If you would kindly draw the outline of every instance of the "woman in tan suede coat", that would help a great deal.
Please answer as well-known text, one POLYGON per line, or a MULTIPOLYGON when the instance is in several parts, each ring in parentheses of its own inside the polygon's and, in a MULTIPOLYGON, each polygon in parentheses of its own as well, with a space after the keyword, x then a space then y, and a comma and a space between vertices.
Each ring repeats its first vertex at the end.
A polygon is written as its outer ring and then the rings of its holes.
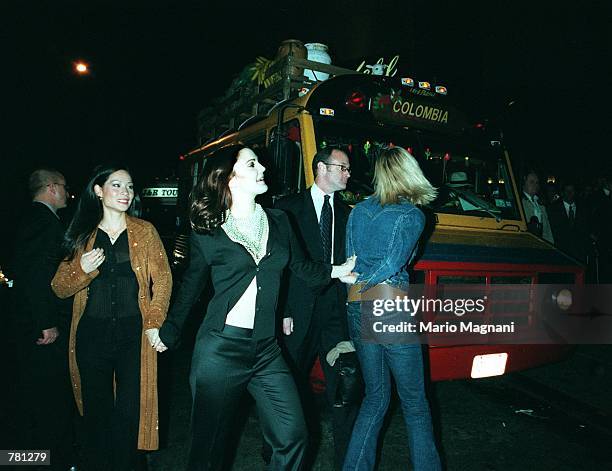
POLYGON ((127 215, 133 206, 134 192, 130 174, 121 167, 98 168, 83 192, 73 219, 67 231, 65 241, 66 258, 60 265, 52 283, 53 290, 61 298, 74 297, 73 311, 69 343, 69 363, 73 390, 79 412, 84 416, 84 451, 87 470, 128 470, 136 467, 137 451, 158 449, 157 351, 163 351, 158 334, 167 312, 172 286, 172 279, 165 251, 157 232, 151 223, 127 215))

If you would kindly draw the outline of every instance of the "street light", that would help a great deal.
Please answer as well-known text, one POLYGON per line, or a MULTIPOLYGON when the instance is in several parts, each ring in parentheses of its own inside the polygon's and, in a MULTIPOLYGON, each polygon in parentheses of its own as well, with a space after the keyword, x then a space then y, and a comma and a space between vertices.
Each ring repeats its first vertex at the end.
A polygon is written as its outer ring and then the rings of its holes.
POLYGON ((78 61, 74 63, 74 68, 75 72, 79 75, 88 75, 89 73, 89 68, 88 64, 82 61, 78 61))

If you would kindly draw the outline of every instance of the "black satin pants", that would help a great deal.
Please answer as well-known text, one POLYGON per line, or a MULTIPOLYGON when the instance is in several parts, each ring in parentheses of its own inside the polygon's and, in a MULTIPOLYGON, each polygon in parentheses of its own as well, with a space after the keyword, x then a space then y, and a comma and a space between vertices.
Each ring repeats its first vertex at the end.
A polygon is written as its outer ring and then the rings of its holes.
MULTIPOLYGON (((251 338, 252 330, 226 326, 222 332, 212 331, 200 333, 193 354, 190 378, 193 399, 192 420, 192 438, 188 469, 192 471, 217 470, 223 469, 226 446, 234 424, 237 407, 246 391, 254 398, 261 428, 265 439, 273 450, 269 470, 300 470, 307 443, 307 431, 299 398, 293 378, 282 356, 275 338, 256 340, 251 338)), ((254 466, 261 465, 254 456, 254 466)))
POLYGON ((84 412, 83 421, 84 435, 83 439, 84 469, 88 471, 127 471, 136 467, 138 432, 140 413, 140 373, 142 320, 138 317, 131 317, 114 320, 89 318, 86 314, 80 321, 77 332, 76 347, 77 363, 80 371, 84 412))

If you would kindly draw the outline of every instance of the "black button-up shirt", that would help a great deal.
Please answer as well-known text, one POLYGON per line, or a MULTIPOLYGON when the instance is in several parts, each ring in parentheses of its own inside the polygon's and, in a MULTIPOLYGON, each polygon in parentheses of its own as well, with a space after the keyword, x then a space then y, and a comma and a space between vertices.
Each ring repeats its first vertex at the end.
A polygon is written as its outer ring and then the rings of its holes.
POLYGON ((205 318, 200 329, 200 335, 211 330, 222 330, 227 315, 245 291, 255 276, 257 277, 258 290, 256 300, 253 338, 260 339, 275 336, 277 303, 283 271, 287 266, 308 284, 312 288, 322 288, 330 282, 331 265, 306 259, 289 224, 287 216, 282 210, 265 209, 269 224, 269 232, 266 254, 257 265, 243 246, 230 240, 222 228, 218 227, 212 233, 203 235, 192 233, 190 244, 190 263, 185 273, 174 303, 170 310, 166 321, 160 330, 160 337, 166 346, 173 347, 177 345, 184 322, 191 308, 209 279, 213 284, 214 294, 208 305, 205 318))
POLYGON ((87 305, 84 315, 93 318, 115 320, 119 318, 134 317, 141 317, 138 301, 138 284, 135 274, 132 269, 130 259, 127 231, 123 231, 113 245, 104 230, 98 230, 93 248, 100 248, 104 250, 105 260, 99 268, 99 275, 93 279, 89 286, 87 305))

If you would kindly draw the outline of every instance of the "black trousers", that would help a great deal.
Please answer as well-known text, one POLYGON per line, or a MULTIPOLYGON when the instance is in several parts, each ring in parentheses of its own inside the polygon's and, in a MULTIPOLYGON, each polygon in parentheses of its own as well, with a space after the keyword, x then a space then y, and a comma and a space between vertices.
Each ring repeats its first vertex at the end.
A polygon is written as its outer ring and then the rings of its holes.
POLYGON ((192 420, 192 438, 188 469, 192 471, 223 470, 224 452, 235 417, 236 408, 246 391, 254 398, 264 438, 273 450, 269 470, 301 470, 307 439, 307 433, 299 398, 293 378, 283 358, 275 338, 256 340, 250 338, 252 330, 226 326, 223 331, 202 331, 198 334, 192 360, 190 379, 193 399, 192 420))
POLYGON ((83 427, 84 431, 83 448, 85 465, 84 469, 89 470, 121 471, 133 469, 136 465, 136 458, 140 408, 140 370, 142 321, 140 317, 132 317, 114 320, 90 318, 84 315, 78 326, 76 347, 77 361, 81 378, 83 401, 83 427), (113 378, 116 384, 116 391, 114 391, 113 378))
POLYGON ((17 328, 17 375, 15 389, 15 407, 13 412, 16 435, 9 438, 12 448, 21 449, 49 449, 51 454, 51 469, 66 469, 73 460, 73 422, 76 411, 70 383, 68 364, 67 332, 60 329, 60 335, 54 343, 47 345, 36 345, 36 339, 41 336, 41 332, 34 332, 25 328, 17 328))
POLYGON ((318 435, 318 429, 320 425, 319 415, 310 384, 310 372, 318 355, 326 381, 325 399, 331 413, 333 440, 334 438, 334 460, 335 469, 341 469, 354 425, 359 409, 360 401, 352 401, 340 407, 335 407, 340 380, 338 361, 333 368, 326 360, 326 356, 330 349, 334 346, 323 340, 325 336, 325 316, 329 315, 331 307, 323 300, 319 299, 305 339, 297 350, 288 352, 296 369, 296 378, 305 414, 309 418, 307 422, 311 435, 318 435))

